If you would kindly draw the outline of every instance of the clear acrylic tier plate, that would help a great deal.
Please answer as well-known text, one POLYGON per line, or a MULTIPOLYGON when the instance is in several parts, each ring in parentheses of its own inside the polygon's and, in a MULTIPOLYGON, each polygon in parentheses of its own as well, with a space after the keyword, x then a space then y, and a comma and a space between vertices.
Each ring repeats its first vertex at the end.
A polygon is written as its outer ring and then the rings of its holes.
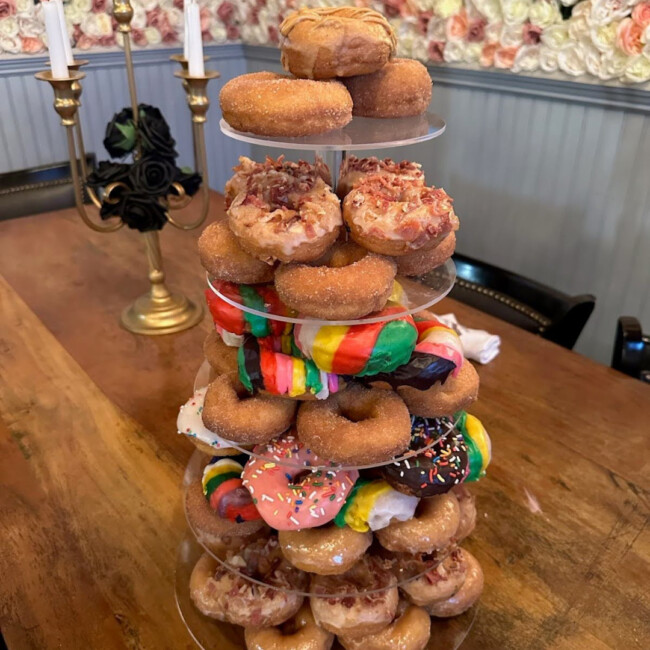
POLYGON ((219 123, 221 131, 228 137, 256 145, 286 149, 320 151, 359 151, 399 147, 423 142, 436 138, 443 134, 446 128, 446 122, 439 116, 431 112, 411 117, 384 119, 361 117, 355 117, 343 128, 313 135, 291 138, 284 136, 279 137, 265 136, 235 130, 222 118, 219 123))

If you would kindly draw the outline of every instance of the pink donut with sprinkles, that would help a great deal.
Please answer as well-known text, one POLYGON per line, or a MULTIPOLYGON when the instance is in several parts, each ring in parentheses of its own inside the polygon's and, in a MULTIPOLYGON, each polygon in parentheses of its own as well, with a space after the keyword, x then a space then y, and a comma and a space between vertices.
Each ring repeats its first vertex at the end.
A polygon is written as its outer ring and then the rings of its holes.
POLYGON ((254 451, 259 456, 250 458, 242 472, 242 482, 252 495, 253 503, 266 523, 276 530, 297 530, 321 526, 333 520, 343 506, 348 495, 359 475, 358 470, 339 470, 323 468, 314 470, 310 467, 324 464, 290 432, 266 445, 258 445, 254 451))

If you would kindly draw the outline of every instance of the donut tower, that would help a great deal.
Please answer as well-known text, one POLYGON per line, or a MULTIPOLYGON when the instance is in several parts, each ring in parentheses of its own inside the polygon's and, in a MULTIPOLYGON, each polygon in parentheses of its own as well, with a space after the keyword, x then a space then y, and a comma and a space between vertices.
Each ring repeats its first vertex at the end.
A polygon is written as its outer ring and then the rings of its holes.
POLYGON ((469 630, 484 583, 480 564, 462 544, 476 525, 475 499, 467 485, 483 477, 491 457, 490 439, 481 421, 466 411, 478 396, 478 374, 464 356, 457 333, 440 322, 430 308, 450 291, 455 275, 452 258, 459 221, 449 194, 427 182, 419 163, 348 153, 429 140, 443 133, 444 121, 427 111, 432 91, 428 71, 418 62, 393 58, 397 38, 383 15, 366 8, 341 7, 334 9, 300 9, 282 22, 282 64, 290 75, 261 72, 234 78, 221 89, 222 129, 228 136, 276 148, 314 150, 314 161, 290 161, 280 155, 257 161, 241 157, 224 189, 228 218, 210 223, 199 239, 199 256, 207 275, 206 301, 215 326, 203 344, 204 362, 197 375, 194 394, 180 409, 177 429, 197 447, 184 476, 184 506, 189 530, 179 550, 176 593, 181 615, 200 647, 258 650, 387 649, 456 648, 469 630))

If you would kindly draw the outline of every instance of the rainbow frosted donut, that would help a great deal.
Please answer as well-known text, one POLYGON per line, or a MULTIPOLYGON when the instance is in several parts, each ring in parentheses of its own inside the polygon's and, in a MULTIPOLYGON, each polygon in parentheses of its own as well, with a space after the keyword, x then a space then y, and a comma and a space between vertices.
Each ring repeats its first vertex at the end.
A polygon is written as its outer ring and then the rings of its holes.
POLYGON ((299 350, 291 349, 292 354, 276 351, 279 339, 258 339, 248 334, 238 352, 239 380, 249 392, 265 391, 275 395, 284 395, 294 398, 310 398, 325 399, 332 393, 336 393, 344 385, 337 375, 320 370, 312 360, 300 358, 299 350))
POLYGON ((241 475, 244 467, 232 458, 223 459, 213 458, 209 464, 204 468, 202 479, 202 490, 211 508, 221 517, 237 523, 258 520, 261 516, 254 505, 250 494, 243 485, 241 475))
POLYGON ((335 518, 358 477, 358 470, 316 470, 304 475, 307 467, 321 463, 320 459, 303 445, 293 434, 287 434, 263 446, 256 447, 254 451, 258 456, 249 458, 242 475, 243 484, 249 491, 262 518, 275 530, 297 530, 324 525, 335 518), (275 461, 291 458, 294 465, 279 464, 275 461))
MULTIPOLYGON (((221 298, 210 289, 206 289, 205 293, 207 304, 215 324, 230 333, 240 335, 249 332, 257 337, 278 336, 291 330, 291 324, 250 313, 232 305, 221 298)), ((237 303, 261 312, 280 315, 289 315, 289 309, 281 303, 273 285, 241 285, 212 279, 211 283, 220 293, 237 303)))
POLYGON ((419 319, 417 315, 415 317, 415 322, 418 332, 418 340, 414 350, 417 352, 434 355, 448 360, 454 363, 455 368, 452 374, 457 375, 463 362, 463 351, 459 336, 455 330, 445 325, 432 315, 427 313, 426 316, 419 319))
MULTIPOLYGON (((294 337, 298 347, 306 357, 313 360, 318 368, 324 371, 343 375, 366 376, 392 371, 408 362, 415 347, 418 336, 418 331, 412 317, 407 315, 390 321, 349 326, 306 324, 297 325, 294 329, 294 337)), ((405 311, 403 307, 393 306, 380 311, 376 316, 387 316, 405 311)))
POLYGON ((464 481, 469 482, 475 481, 485 476, 487 467, 491 460, 491 440, 488 433, 480 420, 476 417, 464 411, 457 416, 456 423, 456 428, 460 432, 467 447, 468 461, 468 471, 464 481))

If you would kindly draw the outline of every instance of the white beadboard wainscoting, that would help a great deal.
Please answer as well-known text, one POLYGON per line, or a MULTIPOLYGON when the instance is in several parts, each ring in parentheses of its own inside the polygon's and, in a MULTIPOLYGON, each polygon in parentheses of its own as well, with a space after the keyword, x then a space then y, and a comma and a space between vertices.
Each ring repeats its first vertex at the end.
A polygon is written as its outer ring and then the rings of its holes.
MULTIPOLYGON (((430 143, 377 153, 422 162, 430 182, 443 187, 453 196, 461 222, 458 250, 520 273, 572 294, 594 293, 598 306, 575 349, 608 364, 618 315, 635 315, 650 330, 650 93, 632 88, 618 88, 492 72, 432 67, 435 85, 432 110, 443 116, 448 124, 446 133, 430 143)), ((53 110, 51 88, 32 79, 33 73, 44 66, 44 59, 0 60, 0 137, 0 172, 67 159, 63 134, 53 110)), ((248 70, 280 70, 277 50, 259 47, 228 45, 206 47, 212 65, 223 77, 210 85, 211 106, 207 128, 211 187, 221 190, 240 154, 264 155, 264 150, 224 138, 218 129, 218 91, 225 81, 248 70)), ((101 142, 105 125, 115 111, 129 103, 121 52, 91 54, 84 87, 82 115, 88 149, 105 158, 101 142)), ((179 143, 180 163, 192 164, 188 111, 179 81, 171 75, 177 66, 167 60, 171 50, 135 52, 136 73, 141 101, 161 107, 179 143)))

